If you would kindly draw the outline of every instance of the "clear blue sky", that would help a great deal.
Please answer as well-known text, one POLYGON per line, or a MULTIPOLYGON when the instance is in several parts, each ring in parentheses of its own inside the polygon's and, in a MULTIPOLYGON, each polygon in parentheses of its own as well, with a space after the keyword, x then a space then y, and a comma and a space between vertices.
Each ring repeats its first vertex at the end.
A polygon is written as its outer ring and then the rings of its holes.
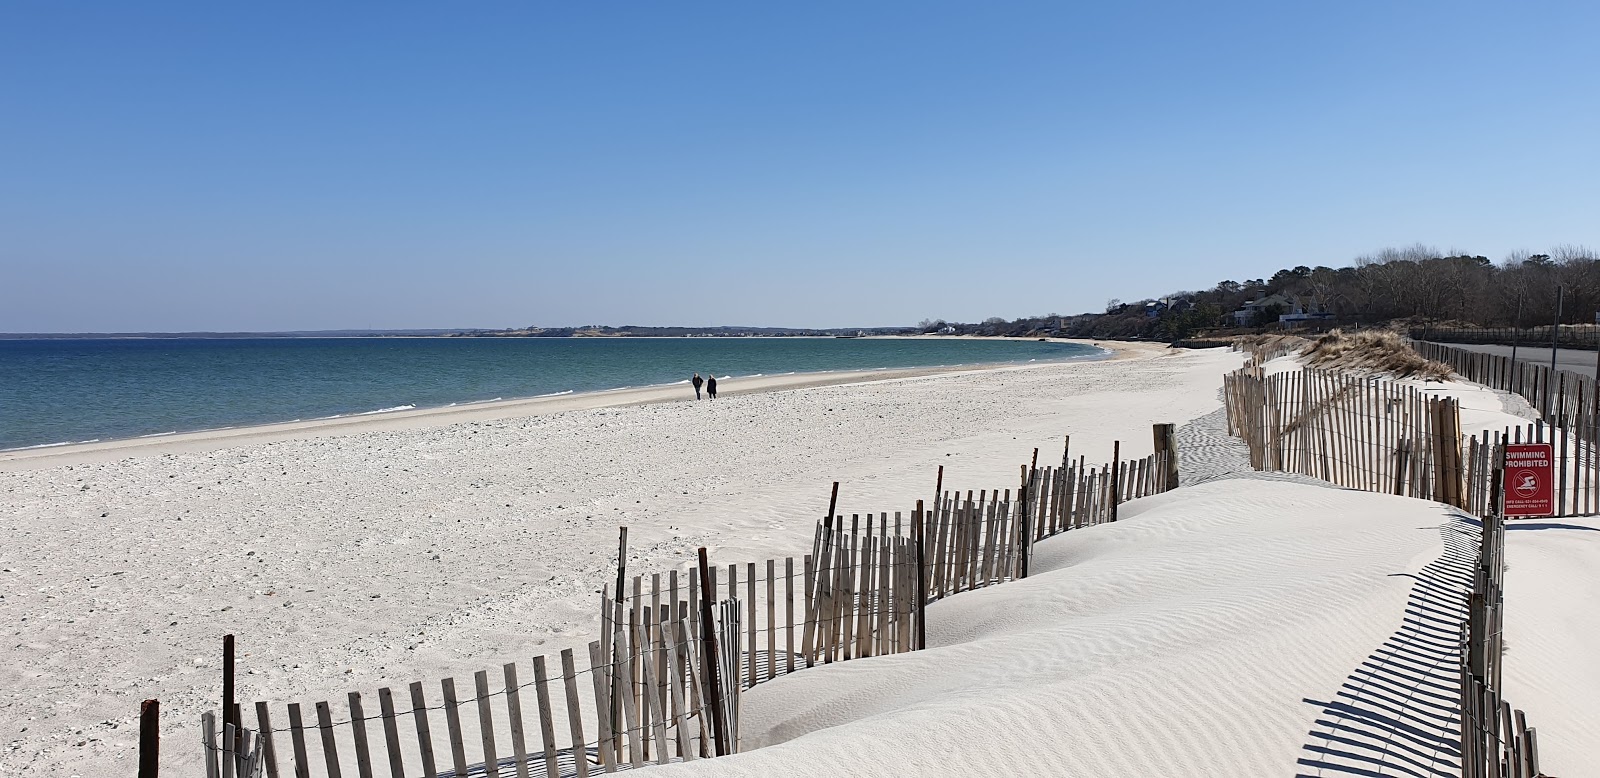
POLYGON ((1500 258, 1512 250, 1600 242, 1600 11, 1596 2, 908 3, 484 2, 460 3, 105 3, 14 0, 0 6, 0 331, 252 330, 606 324, 872 325, 1099 310, 1110 296, 1132 300, 1306 264, 1340 265, 1382 246, 1418 242, 1500 258))

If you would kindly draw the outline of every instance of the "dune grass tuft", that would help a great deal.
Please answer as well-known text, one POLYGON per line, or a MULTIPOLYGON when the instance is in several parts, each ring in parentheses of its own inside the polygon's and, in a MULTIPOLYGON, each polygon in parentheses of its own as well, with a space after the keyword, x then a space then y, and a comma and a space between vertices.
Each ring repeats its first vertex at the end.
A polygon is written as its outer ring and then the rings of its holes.
POLYGON ((1336 329, 1312 340, 1302 353, 1306 365, 1318 368, 1331 368, 1389 374, 1401 378, 1420 378, 1430 380, 1448 380, 1452 374, 1451 368, 1445 364, 1426 359, 1412 349, 1400 334, 1386 330, 1365 330, 1348 334, 1336 329))
POLYGON ((1453 373, 1447 365, 1424 358, 1409 346, 1400 334, 1387 330, 1366 330, 1350 333, 1336 329, 1311 339, 1295 335, 1279 335, 1271 334, 1243 336, 1236 340, 1237 347, 1252 354, 1255 363, 1260 364, 1280 356, 1298 354, 1308 367, 1388 374, 1401 378, 1421 378, 1431 380, 1447 380, 1453 373))

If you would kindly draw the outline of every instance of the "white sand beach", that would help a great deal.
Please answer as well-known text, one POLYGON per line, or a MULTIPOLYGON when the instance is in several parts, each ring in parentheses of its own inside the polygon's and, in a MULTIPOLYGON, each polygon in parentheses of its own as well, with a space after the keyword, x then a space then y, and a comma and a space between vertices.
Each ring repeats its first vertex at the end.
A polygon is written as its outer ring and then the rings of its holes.
POLYGON ((1220 373, 1239 355, 1133 347, 1134 359, 987 369, 886 380, 875 374, 800 377, 804 387, 758 393, 767 383, 729 381, 717 402, 649 402, 654 396, 572 397, 466 410, 363 418, 312 430, 231 431, 222 439, 146 439, 136 449, 96 447, 12 459, 0 475, 0 612, 13 633, 0 651, 0 770, 23 774, 122 775, 133 752, 139 700, 158 697, 163 705, 164 765, 198 769, 198 715, 220 696, 220 636, 235 632, 240 646, 240 699, 305 700, 338 696, 350 688, 441 677, 594 640, 599 588, 613 573, 617 526, 630 527, 630 567, 647 572, 677 566, 702 545, 729 562, 805 553, 832 480, 842 481, 840 510, 908 510, 932 492, 937 465, 945 465, 947 486, 1010 486, 1035 445, 1056 453, 1069 432, 1075 449, 1107 459, 1113 439, 1123 437, 1125 457, 1150 453, 1150 423, 1185 420, 1216 408, 1220 373))
MULTIPOLYGON (((814 519, 826 509, 830 482, 841 481, 840 512, 911 510, 943 464, 947 489, 1011 487, 1034 447, 1058 457, 1064 434, 1089 459, 1150 454, 1150 423, 1179 422, 1185 488, 1124 505, 1121 522, 1068 533, 1038 545, 1033 577, 936 602, 928 609, 930 650, 813 668, 745 693, 742 731, 748 754, 651 770, 749 775, 1446 775, 1444 703, 1456 666, 1439 651, 1453 615, 1473 525, 1437 503, 1337 489, 1305 478, 1243 474, 1237 446, 1220 432, 1218 388, 1241 354, 1136 348, 1111 361, 976 370, 741 393, 733 382, 715 404, 632 397, 617 405, 527 406, 371 420, 330 428, 163 442, 135 450, 62 452, 6 463, 0 474, 0 611, 14 632, 0 648, 0 775, 127 775, 140 699, 162 699, 165 766, 180 775, 199 772, 198 715, 220 697, 220 635, 239 636, 241 700, 337 700, 347 691, 462 675, 595 640, 598 590, 613 576, 616 527, 629 526, 631 571, 667 571, 705 545, 715 560, 740 562, 808 553, 814 519), (1405 724, 1403 738, 1371 723, 1372 710, 1405 724)), ((1600 529, 1593 519, 1564 519, 1508 532, 1508 696, 1539 727, 1546 771, 1567 778, 1600 773, 1594 738, 1600 678, 1584 663, 1600 636, 1594 608, 1600 529)), ((1493 426, 1508 412, 1501 396, 1481 396, 1470 422, 1493 426)))

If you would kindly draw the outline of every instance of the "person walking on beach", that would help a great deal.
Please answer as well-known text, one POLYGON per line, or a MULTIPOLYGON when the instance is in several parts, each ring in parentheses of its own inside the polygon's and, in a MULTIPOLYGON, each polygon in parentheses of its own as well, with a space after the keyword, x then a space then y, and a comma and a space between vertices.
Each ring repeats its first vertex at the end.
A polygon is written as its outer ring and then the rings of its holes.
POLYGON ((708 399, 713 400, 716 398, 717 388, 717 380, 714 375, 714 373, 709 373, 705 385, 708 399))
POLYGON ((704 381, 698 373, 694 373, 692 380, 692 384, 696 395, 697 400, 701 399, 701 389, 704 381))

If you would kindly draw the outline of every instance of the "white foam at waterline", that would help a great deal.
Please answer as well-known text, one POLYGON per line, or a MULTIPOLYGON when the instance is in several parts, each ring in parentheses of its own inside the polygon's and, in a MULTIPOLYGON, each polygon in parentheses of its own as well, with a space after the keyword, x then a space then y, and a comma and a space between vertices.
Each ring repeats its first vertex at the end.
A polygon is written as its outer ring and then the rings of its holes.
POLYGON ((574 390, 564 390, 566 391, 537 395, 535 397, 551 397, 569 395, 574 393, 574 390))
POLYGON ((3 449, 6 451, 18 451, 38 449, 93 443, 100 442, 101 439, 91 439, 82 441, 67 441, 33 445, 7 449, 3 449))
POLYGON ((393 412, 415 409, 417 406, 413 404, 398 406, 363 412, 353 415, 370 415, 393 412))
POLYGON ((177 431, 169 431, 167 432, 162 432, 146 434, 138 436, 140 438, 148 438, 168 436, 177 434, 177 431))

